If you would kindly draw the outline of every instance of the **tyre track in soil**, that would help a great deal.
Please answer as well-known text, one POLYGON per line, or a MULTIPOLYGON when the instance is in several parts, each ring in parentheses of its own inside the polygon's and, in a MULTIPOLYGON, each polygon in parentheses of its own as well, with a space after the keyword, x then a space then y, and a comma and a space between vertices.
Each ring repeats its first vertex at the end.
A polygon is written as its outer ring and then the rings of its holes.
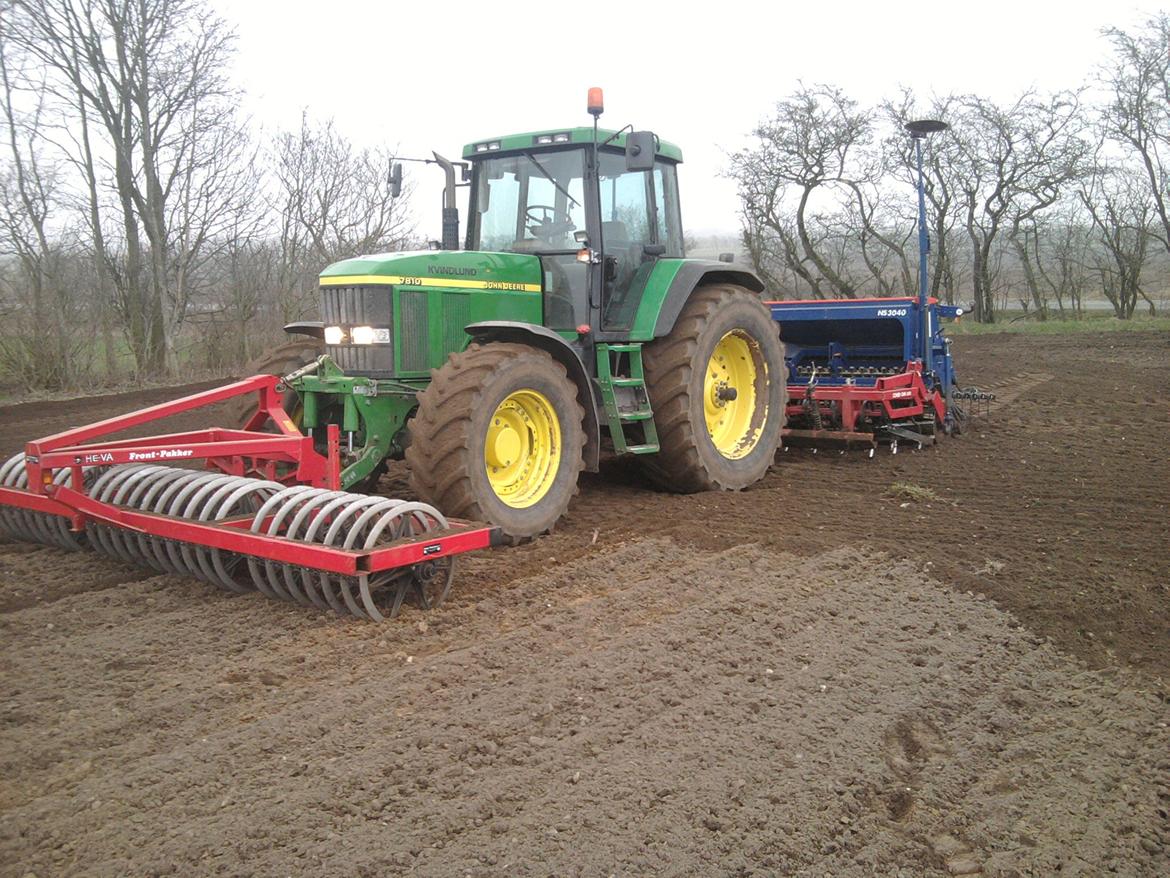
MULTIPOLYGON (((931 874, 1097 873, 1160 874, 1165 868, 1170 762, 1166 760, 1167 464, 1163 446, 1170 424, 1163 387, 1170 340, 1148 333, 1082 338, 961 337, 955 341, 964 380, 998 388, 1003 402, 967 436, 924 452, 875 457, 788 453, 757 488, 737 494, 659 495, 631 467, 615 460, 590 477, 557 532, 525 546, 467 557, 444 610, 381 627, 339 621, 253 596, 239 598, 101 558, 0 542, 0 813, 0 874, 248 874, 526 873, 543 862, 591 873, 793 871, 931 874), (746 669, 767 661, 784 685, 762 701, 746 669), (909 504, 888 494, 897 480, 932 489, 938 500, 909 504), (1141 674, 1080 668, 1069 654, 1101 669, 1127 665, 1141 674), (809 669, 827 690, 799 688, 809 669), (570 722, 581 696, 589 723, 570 722), (992 596, 1012 617, 966 591, 992 596)), ((0 447, 176 394, 163 390, 111 399, 0 409, 0 447)), ((382 480, 381 493, 406 495, 399 467, 382 480)))
POLYGON ((749 545, 721 552, 686 549, 666 539, 643 539, 573 563, 446 614, 434 627, 415 611, 399 626, 358 625, 295 612, 260 620, 248 599, 199 600, 159 581, 152 605, 129 594, 93 625, 94 605, 55 617, 53 635, 44 635, 47 608, 25 610, 6 620, 6 639, 20 647, 6 677, 19 685, 38 680, 32 696, 8 690, 0 746, 9 788, 0 840, 9 874, 393 874, 733 874, 752 868, 784 873, 864 874, 895 865, 917 876, 1122 867, 1130 874, 1156 874, 1163 867, 1157 793, 1170 779, 1165 753, 1166 705, 1108 675, 1082 669, 985 600, 937 584, 912 563, 843 548, 802 560, 749 545), (151 621, 190 632, 182 643, 150 634, 151 621), (45 683, 58 703, 38 702, 45 683))

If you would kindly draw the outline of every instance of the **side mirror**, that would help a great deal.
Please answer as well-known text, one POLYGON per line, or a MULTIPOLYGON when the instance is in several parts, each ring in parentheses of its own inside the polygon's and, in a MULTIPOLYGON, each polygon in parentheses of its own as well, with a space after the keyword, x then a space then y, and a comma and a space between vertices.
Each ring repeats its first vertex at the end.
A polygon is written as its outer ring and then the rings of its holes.
POLYGON ((652 132, 645 131, 641 132, 632 132, 626 137, 625 158, 627 171, 646 171, 653 170, 657 143, 657 138, 652 132))
POLYGON ((391 198, 397 198, 401 195, 402 187, 402 167, 401 163, 395 162, 391 164, 388 180, 390 187, 391 198))

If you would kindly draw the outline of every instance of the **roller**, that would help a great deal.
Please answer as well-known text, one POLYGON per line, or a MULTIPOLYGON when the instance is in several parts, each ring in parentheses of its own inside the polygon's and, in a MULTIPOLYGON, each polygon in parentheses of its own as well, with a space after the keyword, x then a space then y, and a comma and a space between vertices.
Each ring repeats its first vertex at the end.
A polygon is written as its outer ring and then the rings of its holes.
MULTIPOLYGON (((251 517, 251 533, 350 550, 368 550, 404 538, 416 538, 448 528, 447 518, 428 504, 298 485, 290 487, 274 481, 148 464, 130 464, 86 470, 86 494, 102 504, 204 523, 251 517)), ((426 609, 438 606, 448 593, 455 568, 452 556, 391 570, 349 576, 231 552, 193 542, 168 539, 90 520, 83 534, 72 532, 69 518, 0 505, 0 530, 18 539, 79 551, 87 543, 95 550, 120 561, 147 566, 163 573, 193 576, 235 594, 257 590, 268 597, 375 621, 394 617, 409 593, 426 609)), ((17 454, 0 466, 0 486, 27 490, 24 454, 17 454)), ((67 484, 71 471, 62 469, 54 477, 55 484, 67 484)))

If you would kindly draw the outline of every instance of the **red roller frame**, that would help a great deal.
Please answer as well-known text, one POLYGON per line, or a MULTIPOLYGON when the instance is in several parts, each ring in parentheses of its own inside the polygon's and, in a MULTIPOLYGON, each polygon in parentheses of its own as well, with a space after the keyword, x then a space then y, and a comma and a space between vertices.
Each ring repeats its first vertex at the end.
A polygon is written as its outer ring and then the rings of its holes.
POLYGON ((74 470, 74 487, 79 488, 82 467, 131 463, 179 463, 202 459, 226 473, 238 476, 251 472, 273 479, 277 463, 295 464, 295 469, 282 480, 335 489, 340 486, 340 459, 339 436, 336 425, 330 427, 327 455, 316 452, 312 438, 302 435, 283 407, 276 376, 261 375, 29 442, 25 447, 30 492, 48 493, 46 474, 65 468, 74 470), (218 428, 94 443, 94 439, 253 393, 257 394, 259 405, 248 426, 258 427, 271 420, 280 433, 218 428))
POLYGON ((282 406, 277 377, 262 375, 33 441, 26 444, 27 490, 0 487, 0 504, 71 519, 73 529, 79 531, 91 520, 151 535, 345 575, 358 575, 407 566, 497 544, 499 529, 450 519, 448 529, 366 550, 348 550, 249 532, 252 516, 211 523, 204 523, 117 507, 97 501, 82 492, 83 467, 132 463, 179 463, 205 459, 210 466, 232 475, 256 474, 273 479, 277 463, 293 464, 295 468, 281 480, 336 490, 340 488, 340 446, 338 425, 329 425, 326 456, 316 451, 311 437, 303 436, 282 406), (93 443, 94 439, 253 393, 258 394, 257 410, 244 430, 217 428, 93 443), (71 485, 53 485, 53 473, 64 468, 72 471, 71 485), (280 432, 275 434, 254 430, 270 420, 280 432))

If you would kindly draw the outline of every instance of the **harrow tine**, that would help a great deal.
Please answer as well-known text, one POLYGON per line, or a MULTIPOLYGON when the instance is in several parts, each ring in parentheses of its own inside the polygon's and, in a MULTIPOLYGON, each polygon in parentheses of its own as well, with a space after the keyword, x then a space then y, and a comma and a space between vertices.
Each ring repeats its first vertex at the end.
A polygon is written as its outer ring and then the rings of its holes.
MULTIPOLYGON (((341 530, 347 520, 365 508, 371 507, 382 508, 390 508, 403 502, 379 497, 352 495, 355 502, 351 503, 335 517, 321 542, 326 545, 337 546, 341 530)), ((338 577, 337 584, 340 588, 342 601, 349 613, 360 618, 367 618, 366 614, 362 611, 350 591, 351 579, 346 577, 338 577)), ((361 525, 359 519, 346 533, 342 547, 351 548, 351 537, 361 525)), ((319 579, 323 582, 332 580, 328 574, 323 574, 319 579)), ((335 607, 340 612, 346 611, 335 607)))
MULTIPOLYGON (((284 486, 277 482, 267 481, 257 483, 250 479, 244 479, 245 484, 239 485, 224 497, 214 513, 216 520, 222 520, 236 513, 240 504, 247 500, 254 502, 253 495, 262 500, 265 494, 271 495, 282 490, 284 486)), ((241 558, 231 553, 224 553, 216 547, 210 550, 211 567, 226 585, 229 582, 237 583, 242 590, 247 591, 257 587, 254 581, 240 583, 236 576, 228 569, 229 562, 232 570, 239 570, 241 558)))
MULTIPOLYGON (((335 538, 344 521, 362 506, 379 500, 379 498, 347 494, 329 503, 314 520, 305 536, 307 542, 320 542, 325 545, 335 545, 335 538), (322 539, 316 540, 317 532, 328 519, 331 525, 322 539), (343 505, 346 507, 329 519, 329 515, 338 507, 343 505)), ((328 573, 318 573, 315 577, 313 571, 303 571, 302 575, 306 592, 315 593, 317 585, 330 608, 342 615, 346 613, 346 606, 338 597, 332 586, 331 577, 328 573)))
MULTIPOLYGON (((136 508, 142 511, 153 511, 158 497, 169 485, 178 480, 189 477, 189 471, 169 468, 160 468, 163 472, 156 473, 151 479, 149 486, 137 503, 136 508)), ((137 547, 137 551, 141 560, 148 565, 165 572, 165 568, 158 562, 155 556, 155 539, 147 534, 135 534, 135 540, 137 547)))
POLYGON ((380 615, 368 617, 361 607, 357 603, 350 589, 351 579, 348 577, 341 577, 340 582, 344 602, 352 615, 360 619, 370 618, 376 621, 380 621, 382 617, 380 615))
MULTIPOLYGON (((375 515, 384 512, 369 528, 362 549, 373 549, 386 530, 390 531, 390 539, 413 535, 430 530, 432 523, 439 528, 447 528, 448 522, 437 510, 425 504, 390 500, 372 507, 364 513, 352 529, 343 547, 352 548, 366 523, 372 521, 375 515), (419 532, 414 529, 415 523, 419 526, 419 532)), ((358 580, 360 595, 367 614, 377 622, 384 618, 376 606, 371 593, 371 576, 363 573, 358 580)), ((403 596, 414 574, 410 571, 391 571, 389 577, 375 581, 374 586, 387 584, 402 576, 399 591, 403 596)), ((390 618, 397 615, 403 597, 396 595, 390 618)), ((427 609, 424 595, 423 608, 427 609)))
MULTIPOLYGON (((325 511, 345 502, 353 496, 342 492, 325 491, 317 494, 304 502, 289 525, 285 535, 288 539, 302 539, 307 542, 312 541, 300 536, 301 529, 309 515, 316 510, 315 519, 329 513, 325 511)), ((291 565, 282 565, 286 589, 299 603, 316 606, 321 609, 330 609, 328 603, 316 594, 315 589, 309 588, 302 590, 296 581, 297 577, 291 565)))
MULTIPOLYGON (((291 501, 314 490, 310 486, 296 485, 279 490, 263 504, 257 511, 250 529, 254 533, 258 533, 266 520, 271 514, 272 520, 265 534, 272 536, 277 535, 282 520, 291 501)), ((246 561, 253 582, 260 591, 271 598, 289 601, 294 600, 284 590, 275 577, 270 577, 271 566, 269 562, 250 557, 246 561)))

